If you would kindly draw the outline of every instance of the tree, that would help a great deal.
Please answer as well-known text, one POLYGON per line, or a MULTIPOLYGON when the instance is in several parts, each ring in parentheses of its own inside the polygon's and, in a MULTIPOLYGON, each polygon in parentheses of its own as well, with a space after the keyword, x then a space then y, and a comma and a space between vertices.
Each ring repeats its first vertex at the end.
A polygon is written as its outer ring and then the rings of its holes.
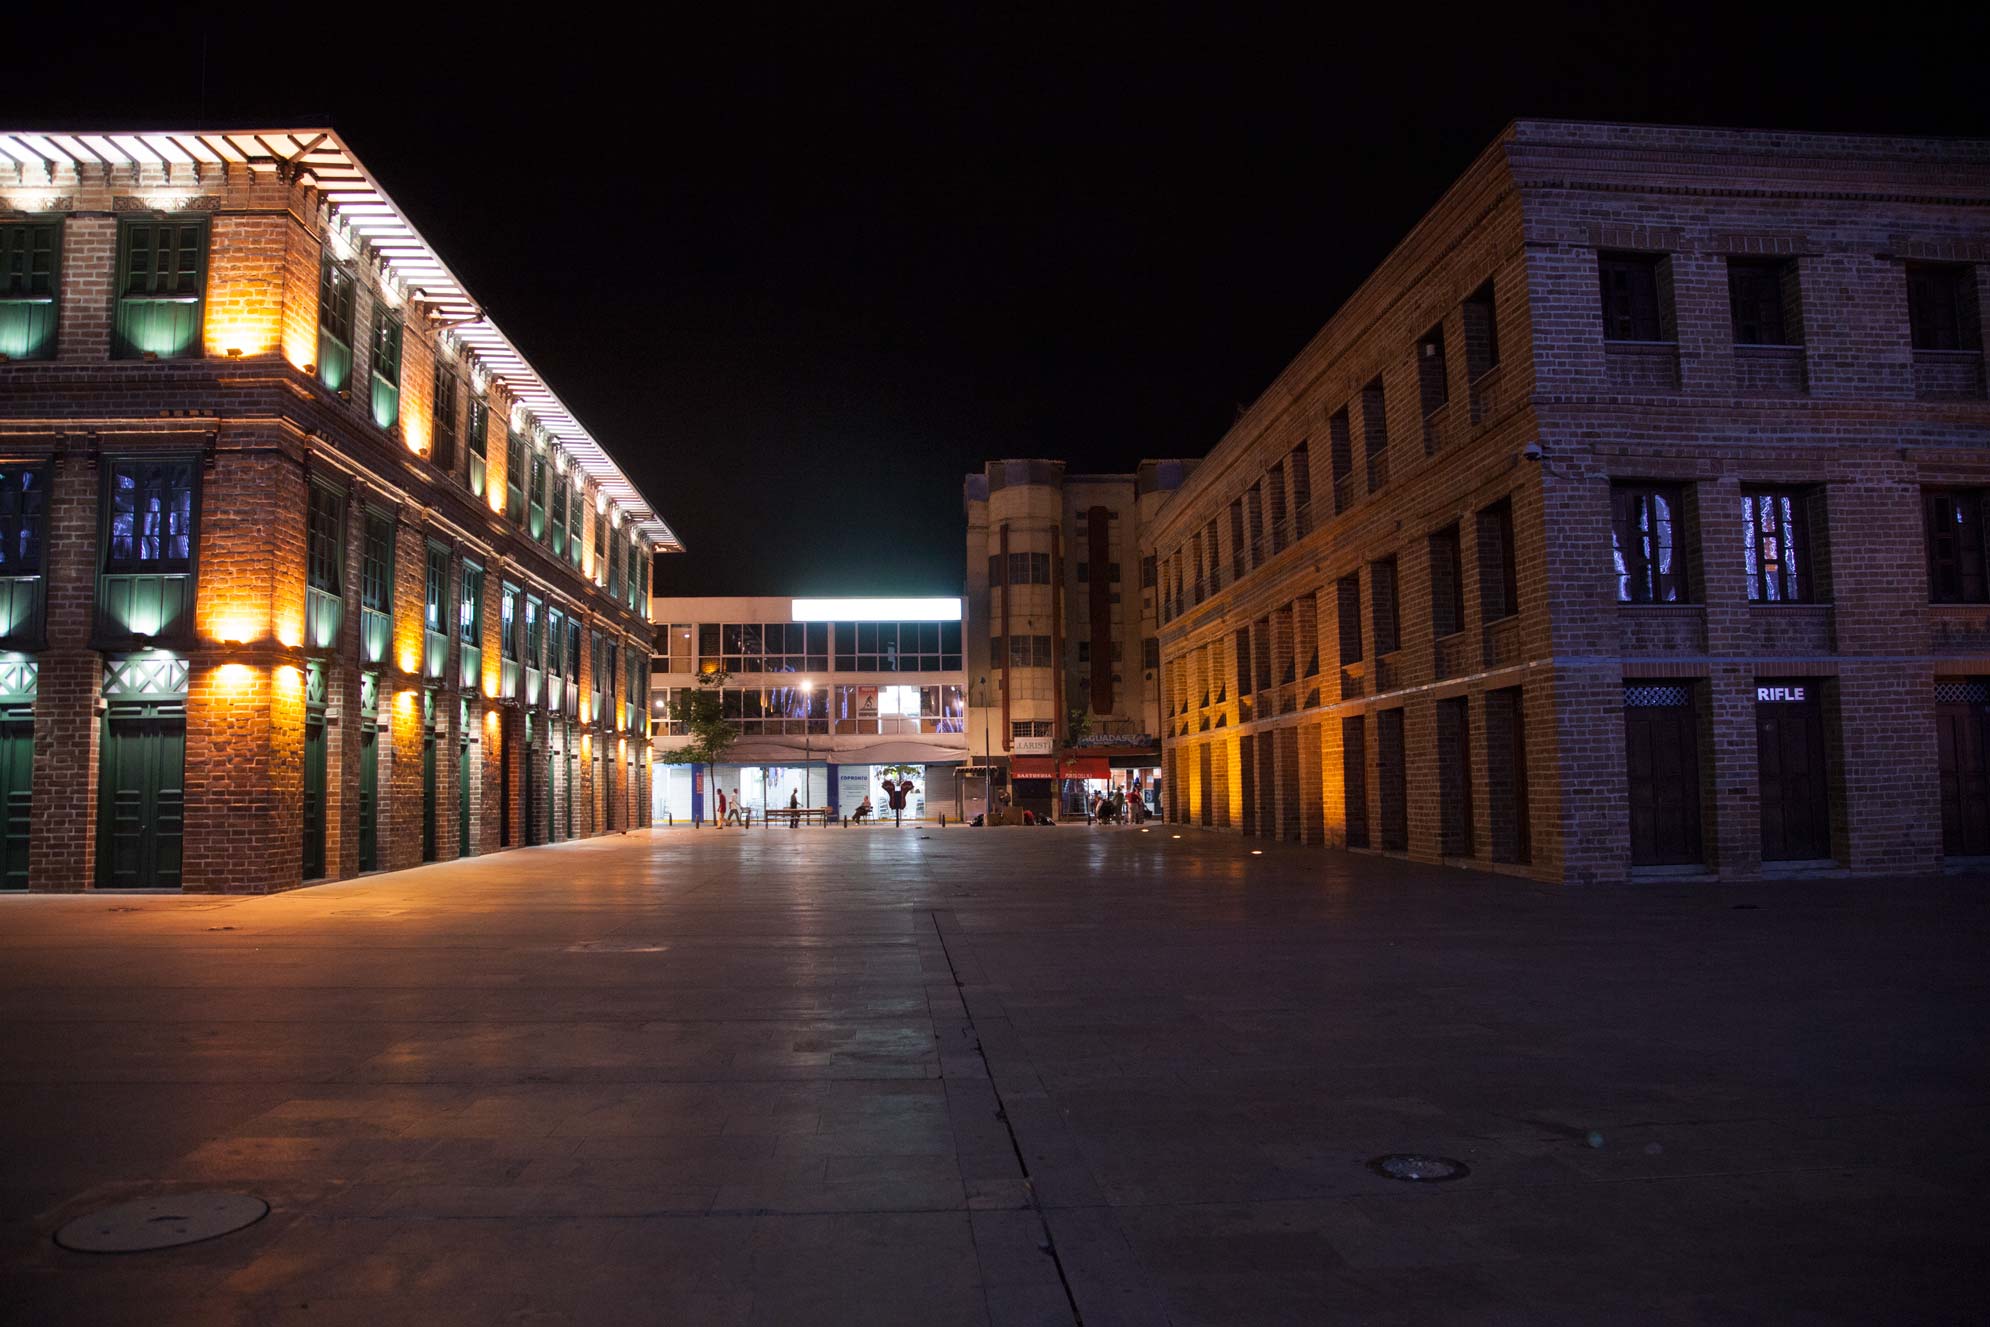
POLYGON ((1077 706, 1070 709, 1068 716, 1068 743, 1073 746, 1080 744, 1090 735, 1093 717, 1087 707, 1077 706))
POLYGON ((711 767, 722 761, 741 735, 739 727, 723 717, 721 687, 730 676, 720 670, 700 675, 696 689, 680 689, 672 698, 670 711, 673 722, 680 725, 689 739, 684 746, 657 752, 654 759, 669 764, 711 767))

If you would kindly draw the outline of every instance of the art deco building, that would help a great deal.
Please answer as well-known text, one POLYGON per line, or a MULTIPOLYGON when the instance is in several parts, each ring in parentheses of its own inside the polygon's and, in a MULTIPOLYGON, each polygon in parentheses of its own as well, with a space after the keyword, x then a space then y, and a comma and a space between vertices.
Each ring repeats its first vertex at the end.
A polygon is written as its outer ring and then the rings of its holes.
POLYGON ((676 546, 668 527, 334 132, 290 130, 194 133, 0 133, 0 649, 0 876, 8 887, 260 891, 625 828, 647 822, 648 575, 651 553, 676 546))
MULTIPOLYGON (((994 460, 965 480, 970 751, 992 767, 998 780, 1012 779, 1017 803, 1048 811, 1083 803, 1083 785, 1137 779, 1150 791, 1158 772, 1160 708, 1155 565, 1140 554, 1144 528, 1195 464, 1177 460, 1145 460, 1132 474, 1073 474, 1058 460, 994 460)), ((978 807, 986 790, 968 798, 978 807)))
POLYGON ((1990 551, 1990 429, 1981 320, 1990 298, 1990 142, 1520 121, 1498 137, 1229 431, 1142 535, 1160 567, 1162 700, 1169 813, 1184 822, 1579 882, 1674 874, 1744 880, 1774 873, 1918 872, 1990 854, 1990 551))

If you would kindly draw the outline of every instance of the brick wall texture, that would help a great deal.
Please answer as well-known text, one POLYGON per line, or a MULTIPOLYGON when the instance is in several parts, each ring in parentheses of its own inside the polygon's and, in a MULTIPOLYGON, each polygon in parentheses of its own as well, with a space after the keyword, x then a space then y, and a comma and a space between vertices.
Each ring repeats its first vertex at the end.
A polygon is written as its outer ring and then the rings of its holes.
MULTIPOLYGON (((1675 873, 1741 881, 1776 872, 1922 872, 1986 850, 1982 691, 1963 687, 1990 674, 1990 604, 1933 601, 1925 495, 1955 489, 1974 510, 1990 486, 1990 426, 1979 315, 1990 303, 1990 143, 1518 121, 1490 146, 1281 374, 1143 530, 1143 552, 1157 559, 1166 813, 1180 821, 1580 883, 1675 873), (1614 493, 1657 484, 1672 494, 1677 601, 1620 602, 1614 493), (1806 592, 1798 603, 1751 599, 1742 498, 1773 487, 1802 506, 1806 592), (1652 267, 1659 326, 1645 341, 1606 336, 1602 253, 1640 254, 1652 267), (1750 260, 1778 264, 1787 326, 1778 346, 1739 338, 1732 277, 1750 260), (1963 310, 1959 347, 1915 345, 1909 272, 1936 263, 1963 310), (1681 687, 1658 767, 1631 739, 1633 687, 1681 687), (1758 701, 1758 687, 1785 680, 1804 686, 1803 706, 1758 701), (1786 739, 1809 713, 1817 731, 1786 739)), ((1983 565, 1981 525, 1961 536, 1966 560, 1983 565)))
POLYGON ((310 176, 237 169, 188 181, 155 168, 64 168, 53 182, 0 167, 0 225, 29 212, 62 220, 56 351, 45 360, 0 363, 0 469, 34 469, 45 495, 39 620, 0 642, 10 659, 32 661, 27 690, 0 703, 33 706, 32 784, 27 816, 11 832, 34 891, 158 884, 212 892, 268 892, 306 884, 306 826, 323 814, 322 879, 393 869, 474 853, 649 824, 648 739, 643 712, 626 715, 497 694, 501 587, 507 580, 583 625, 582 689, 593 671, 592 642, 651 653, 647 613, 607 599, 592 560, 597 484, 585 479, 587 557, 577 566, 502 513, 511 400, 500 382, 389 282, 366 244, 332 243, 325 204, 310 176), (106 616, 112 468, 157 460, 191 462, 194 483, 189 612, 145 637, 106 616), (197 338, 185 355, 152 359, 113 358, 118 238, 123 221, 182 214, 206 220, 208 240, 197 338), (308 633, 306 512, 311 485, 328 484, 346 503, 338 583, 344 625, 329 642, 308 633), (319 280, 327 248, 358 282, 348 391, 333 393, 319 380, 319 280), (113 722, 143 703, 169 736, 142 749, 163 765, 141 782, 152 801, 133 804, 106 781, 113 722), (367 510, 392 522, 386 649, 369 658, 362 623, 367 510), (374 309, 383 307, 404 323, 399 416, 385 429, 374 418, 370 379, 374 309), (458 602, 466 558, 486 569, 482 679, 461 687, 458 602), (446 654, 435 677, 425 673, 427 553, 431 543, 447 549, 446 654), (184 662, 181 682, 143 697, 116 693, 106 675, 132 660, 184 662), (473 392, 489 400, 486 489, 472 494, 466 433, 473 392), (435 447, 437 365, 455 406, 455 446, 435 447), (307 736, 322 720, 327 758, 322 794, 307 773, 307 736), (532 728, 531 820, 525 803, 527 718, 532 728), (372 786, 361 786, 368 746, 374 754, 372 786), (137 876, 112 866, 134 852, 137 876), (321 696, 307 685, 314 669, 326 679, 321 696))

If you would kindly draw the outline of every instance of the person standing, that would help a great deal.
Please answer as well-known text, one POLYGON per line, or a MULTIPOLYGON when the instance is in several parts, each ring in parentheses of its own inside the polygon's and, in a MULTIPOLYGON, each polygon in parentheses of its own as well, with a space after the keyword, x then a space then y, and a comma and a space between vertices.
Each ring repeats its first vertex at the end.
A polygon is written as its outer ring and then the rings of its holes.
POLYGON ((798 790, 792 790, 788 809, 790 813, 791 829, 799 827, 801 815, 798 790))

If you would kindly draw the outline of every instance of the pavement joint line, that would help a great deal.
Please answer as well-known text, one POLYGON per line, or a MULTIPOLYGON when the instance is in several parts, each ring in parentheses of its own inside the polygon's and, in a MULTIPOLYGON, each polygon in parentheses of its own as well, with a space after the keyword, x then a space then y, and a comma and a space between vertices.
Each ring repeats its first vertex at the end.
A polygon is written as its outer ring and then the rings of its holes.
MULTIPOLYGON (((1017 1165, 1023 1177, 1030 1211, 1035 1215, 1042 1237, 1044 1250, 1051 1258, 1075 1325, 1082 1327, 1084 1321, 1053 1233, 1043 1215, 1043 1209, 1010 1113, 1002 1097, 1001 1089, 985 1052, 970 1004, 962 995, 959 999, 961 1014, 975 1039, 974 1052, 981 1060, 989 1090, 994 1099, 999 1119, 1011 1145, 1017 1165)), ((929 911, 928 916, 957 990, 965 989, 936 911, 929 911)))

